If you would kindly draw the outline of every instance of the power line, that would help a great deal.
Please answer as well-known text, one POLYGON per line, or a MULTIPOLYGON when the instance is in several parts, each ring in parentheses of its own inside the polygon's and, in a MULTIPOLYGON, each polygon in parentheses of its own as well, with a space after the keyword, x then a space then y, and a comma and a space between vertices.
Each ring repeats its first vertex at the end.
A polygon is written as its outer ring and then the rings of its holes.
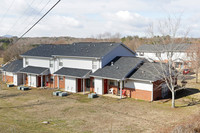
MULTIPOLYGON (((36 14, 38 13, 36 12, 38 12, 36 8, 34 8, 34 5, 29 5, 29 3, 27 3, 27 4, 29 8, 28 12, 27 13, 23 19, 22 18, 18 24, 18 25, 22 26, 20 25, 24 25, 29 22, 29 19, 36 14)), ((14 35, 19 35, 25 31, 23 30, 19 30, 15 31, 18 32, 14 35)), ((42 4, 42 2, 39 2, 38 6, 37 4, 36 7, 40 7, 42 4)))
POLYGON ((22 31, 22 32, 19 33, 22 34, 29 26, 35 19, 37 16, 38 15, 42 12, 51 1, 52 0, 48 0, 48 1, 42 8, 35 16, 28 24, 22 31))
POLYGON ((13 0, 9 7, 7 9, 0 21, 0 25, 1 25, 6 15, 9 11, 13 5, 15 1, 16 0, 13 0))
POLYGON ((28 10, 31 4, 32 5, 33 4, 35 0, 32 0, 30 4, 24 11, 22 14, 16 21, 12 26, 6 33, 7 34, 12 30, 23 16, 28 10))
POLYGON ((48 14, 61 0, 58 0, 45 14, 32 26, 24 33, 24 35, 23 33, 17 41, 19 40, 26 34, 34 27, 48 14))

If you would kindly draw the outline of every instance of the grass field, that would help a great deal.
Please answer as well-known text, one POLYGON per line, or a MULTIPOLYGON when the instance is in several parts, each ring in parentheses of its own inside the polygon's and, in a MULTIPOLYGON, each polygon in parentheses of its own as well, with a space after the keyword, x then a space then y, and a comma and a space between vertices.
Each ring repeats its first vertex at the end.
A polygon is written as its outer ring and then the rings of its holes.
POLYGON ((192 115, 198 114, 200 109, 199 103, 192 106, 187 106, 193 95, 187 96, 176 100, 178 108, 174 109, 170 107, 171 101, 165 102, 164 103, 159 101, 155 102, 149 102, 131 99, 124 99, 120 100, 101 96, 95 99, 88 99, 86 95, 71 94, 66 97, 60 97, 52 96, 53 90, 35 89, 37 88, 27 91, 19 91, 15 88, 7 88, 3 83, 0 90, 0 132, 5 133, 5 132, 36 133, 51 133, 82 132, 88 133, 93 132, 107 132, 111 133, 120 132, 161 132, 169 128, 174 126, 178 123, 186 120, 192 115), (43 124, 42 121, 49 121, 49 124, 43 124))

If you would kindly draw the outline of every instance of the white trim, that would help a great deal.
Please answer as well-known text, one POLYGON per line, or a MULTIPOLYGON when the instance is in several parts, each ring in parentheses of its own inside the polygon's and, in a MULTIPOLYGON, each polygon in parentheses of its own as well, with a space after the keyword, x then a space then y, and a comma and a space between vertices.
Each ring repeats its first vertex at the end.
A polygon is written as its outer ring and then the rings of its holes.
POLYGON ((157 81, 158 80, 153 81, 149 80, 138 79, 132 78, 126 78, 126 79, 139 81, 144 81, 152 83, 153 82, 157 81))
POLYGON ((58 55, 52 55, 52 57, 57 57, 61 58, 59 57, 70 58, 76 58, 81 59, 79 58, 90 59, 102 59, 99 57, 93 57, 79 56, 72 56, 58 55))
POLYGON ((20 55, 20 57, 27 58, 28 56, 28 58, 32 57, 42 59, 53 59, 53 57, 49 57, 37 56, 32 56, 24 55, 20 55))
POLYGON ((122 79, 111 78, 98 76, 90 75, 90 77, 98 78, 107 79, 115 80, 120 81, 122 79))
POLYGON ((151 101, 155 100, 153 98, 154 87, 154 83, 153 86, 151 98, 151 101))

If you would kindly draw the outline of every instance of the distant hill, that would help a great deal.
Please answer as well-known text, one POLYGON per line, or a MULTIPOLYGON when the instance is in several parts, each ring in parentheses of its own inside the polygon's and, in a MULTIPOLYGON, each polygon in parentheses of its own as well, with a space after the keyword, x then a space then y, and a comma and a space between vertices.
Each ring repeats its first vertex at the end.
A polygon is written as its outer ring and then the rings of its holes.
POLYGON ((15 36, 10 35, 5 35, 1 37, 4 38, 11 38, 15 36))

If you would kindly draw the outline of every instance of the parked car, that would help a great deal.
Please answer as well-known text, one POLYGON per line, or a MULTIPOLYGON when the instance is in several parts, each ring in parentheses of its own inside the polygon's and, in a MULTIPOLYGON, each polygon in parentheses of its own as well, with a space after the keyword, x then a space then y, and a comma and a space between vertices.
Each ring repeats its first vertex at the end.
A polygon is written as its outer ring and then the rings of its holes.
POLYGON ((184 69, 183 72, 184 76, 185 75, 190 73, 190 70, 188 69, 184 69))

